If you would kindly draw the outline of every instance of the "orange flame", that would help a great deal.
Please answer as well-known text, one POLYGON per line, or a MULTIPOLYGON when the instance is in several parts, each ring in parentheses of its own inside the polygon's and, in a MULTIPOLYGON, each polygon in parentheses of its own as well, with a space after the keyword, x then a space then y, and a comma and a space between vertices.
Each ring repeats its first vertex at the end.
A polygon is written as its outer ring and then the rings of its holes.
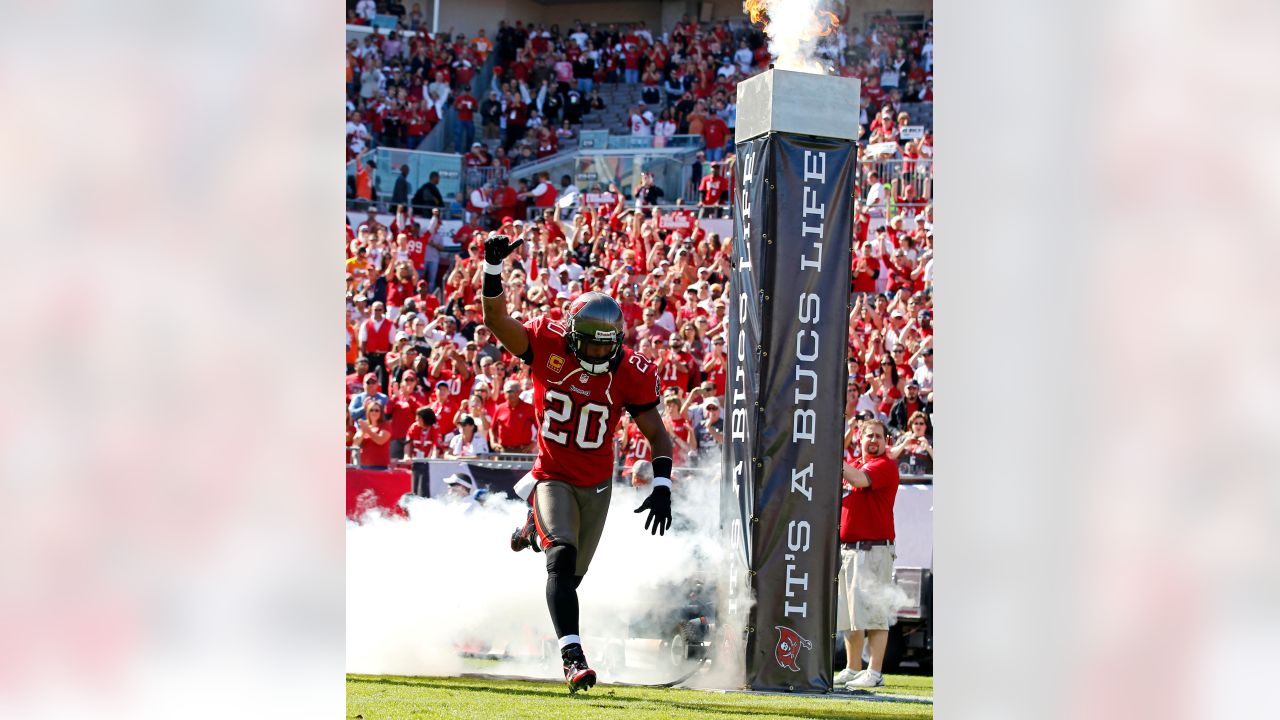
MULTIPOLYGON (((815 32, 818 36, 827 36, 834 32, 840 25, 839 17, 832 12, 824 10, 817 10, 814 20, 815 32)), ((766 0, 744 0, 744 9, 749 15, 751 23, 764 23, 766 32, 769 21, 766 5, 766 0)))
POLYGON ((766 15, 765 0, 745 0, 744 4, 744 8, 748 13, 752 23, 759 23, 763 22, 767 25, 768 21, 766 15))
POLYGON ((827 36, 834 32, 839 27, 840 22, 837 16, 833 12, 822 10, 818 10, 817 22, 820 28, 817 33, 820 36, 827 36), (823 20, 827 21, 823 28, 823 20))

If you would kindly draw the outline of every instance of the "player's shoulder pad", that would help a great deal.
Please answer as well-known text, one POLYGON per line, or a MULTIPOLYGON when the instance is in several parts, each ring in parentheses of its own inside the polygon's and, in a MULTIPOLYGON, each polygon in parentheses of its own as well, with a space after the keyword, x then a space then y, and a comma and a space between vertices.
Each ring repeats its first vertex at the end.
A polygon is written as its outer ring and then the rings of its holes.
POLYGON ((627 409, 634 416, 658 404, 661 396, 661 387, 656 365, 652 360, 626 348, 619 371, 619 375, 631 398, 627 405, 627 409))
POLYGON ((565 337, 568 332, 567 326, 558 321, 543 317, 538 319, 541 323, 540 327, 550 334, 556 335, 560 337, 565 337))
POLYGON ((656 378, 657 374, 656 363, 651 359, 629 348, 624 348, 624 353, 619 370, 632 377, 642 377, 651 375, 656 378))
POLYGON ((530 336, 531 341, 543 338, 549 335, 557 334, 556 331, 549 328, 551 321, 544 316, 538 316, 523 324, 530 336))

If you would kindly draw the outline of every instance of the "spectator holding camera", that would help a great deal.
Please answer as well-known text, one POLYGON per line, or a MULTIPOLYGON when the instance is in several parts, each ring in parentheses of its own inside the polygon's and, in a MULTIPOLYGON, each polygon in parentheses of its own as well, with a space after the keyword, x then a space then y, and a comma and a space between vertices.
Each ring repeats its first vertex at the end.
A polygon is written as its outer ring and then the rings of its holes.
POLYGON ((929 437, 931 431, 928 420, 924 412, 916 410, 909 419, 907 432, 903 433, 887 454, 892 459, 899 462, 900 472, 905 467, 911 474, 918 475, 932 474, 933 450, 929 437))
POLYGON ((719 402, 714 396, 702 404, 703 416, 695 428, 695 434, 697 446, 697 454, 700 459, 715 461, 720 456, 723 440, 723 421, 719 402))
POLYGON ((478 432, 477 422, 471 415, 464 413, 458 418, 457 431, 448 439, 448 451, 445 456, 449 458, 464 458, 475 457, 489 452, 489 446, 483 435, 478 432))
POLYGON ((461 421, 462 413, 469 414, 475 423, 478 434, 484 438, 487 445, 491 427, 491 416, 487 401, 488 386, 487 377, 482 381, 477 381, 474 386, 472 394, 467 399, 457 419, 461 421))

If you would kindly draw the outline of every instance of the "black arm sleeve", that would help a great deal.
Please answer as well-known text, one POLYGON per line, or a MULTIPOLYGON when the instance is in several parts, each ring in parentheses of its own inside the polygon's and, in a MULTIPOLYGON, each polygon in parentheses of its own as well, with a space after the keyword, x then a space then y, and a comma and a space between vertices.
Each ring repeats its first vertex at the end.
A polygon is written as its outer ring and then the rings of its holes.
POLYGON ((660 402, 659 400, 654 400, 653 402, 639 405, 626 405, 625 409, 633 418, 649 410, 658 406, 660 402))
POLYGON ((498 274, 493 274, 486 272, 484 274, 482 291, 483 297, 491 298, 503 295, 503 287, 502 276, 498 274))

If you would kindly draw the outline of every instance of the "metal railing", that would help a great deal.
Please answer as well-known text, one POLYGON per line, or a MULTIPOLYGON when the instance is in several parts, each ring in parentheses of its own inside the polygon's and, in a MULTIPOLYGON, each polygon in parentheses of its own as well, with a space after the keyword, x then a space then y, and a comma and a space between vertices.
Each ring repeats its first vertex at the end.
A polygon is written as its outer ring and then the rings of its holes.
MULTIPOLYGON (((678 205, 674 204, 646 205, 640 209, 647 211, 659 209, 665 214, 669 215, 679 211, 692 211, 696 219, 732 219, 732 205, 709 205, 703 206, 695 204, 678 205)), ((541 215, 544 208, 530 207, 527 211, 527 220, 532 220, 541 215)), ((630 208, 635 208, 634 200, 627 197, 623 206, 630 208)), ((568 209, 575 211, 581 209, 581 205, 575 205, 568 209)), ((601 206, 597 205, 593 207, 613 207, 610 205, 601 206)), ((672 228, 659 228, 663 229, 674 229, 672 228)))
POLYGON ((922 205, 931 203, 933 195, 933 159, 906 160, 901 158, 885 158, 887 159, 864 160, 859 169, 858 179, 859 197, 865 198, 869 184, 868 179, 872 170, 878 174, 880 183, 890 185, 890 192, 886 192, 886 200, 891 203, 896 201, 897 196, 903 194, 908 186, 912 188, 916 202, 922 205))
POLYGON ((691 147, 632 151, 606 150, 578 150, 572 153, 564 153, 536 162, 509 169, 488 167, 463 169, 463 184, 467 193, 485 182, 494 181, 513 184, 522 179, 530 179, 538 172, 548 172, 556 184, 562 176, 568 175, 583 192, 597 184, 603 191, 611 183, 627 188, 638 187, 641 172, 653 172, 659 186, 664 188, 670 198, 682 197, 689 199, 689 179, 692 173, 691 155, 693 151, 691 147))
MULTIPOLYGON (((408 165, 410 169, 410 200, 419 187, 426 182, 431 172, 438 172, 440 176, 439 190, 446 200, 462 189, 462 160, 460 155, 398 148, 379 147, 365 154, 361 162, 376 161, 377 167, 374 176, 374 197, 380 208, 390 208, 395 185, 402 165, 408 165)), ((356 174, 356 160, 347 162, 346 172, 349 177, 356 174)), ((353 202, 359 202, 351 197, 347 199, 353 202)))
POLYGON ((880 11, 869 11, 863 13, 862 28, 870 28, 874 25, 878 25, 885 18, 891 16, 898 25, 909 30, 916 30, 925 27, 927 21, 932 20, 932 14, 927 15, 923 12, 889 11, 882 10, 880 11))
MULTIPOLYGON (((665 137, 638 135, 619 135, 609 134, 604 149, 611 150, 668 149, 676 149, 695 150, 700 149, 705 145, 702 136, 688 134, 665 137)), ((592 149, 601 149, 597 147, 592 149)))
POLYGON ((464 189, 468 193, 484 184, 491 182, 506 183, 510 176, 510 171, 504 167, 484 166, 486 167, 463 167, 463 181, 464 189))
MULTIPOLYGON (((436 463, 465 463, 493 469, 519 470, 528 471, 532 468, 536 456, 532 454, 510 453, 484 453, 471 457, 449 458, 418 458, 411 460, 392 460, 391 468, 410 468, 414 465, 436 463)), ((900 474, 900 481, 904 484, 933 484, 933 474, 924 475, 900 474)), ((350 458, 347 467, 352 468, 358 466, 359 446, 351 446, 347 448, 350 458)), ((628 478, 628 468, 619 462, 614 464, 614 478, 628 478)), ((672 473, 683 474, 697 471, 699 468, 692 466, 675 466, 672 473)))

